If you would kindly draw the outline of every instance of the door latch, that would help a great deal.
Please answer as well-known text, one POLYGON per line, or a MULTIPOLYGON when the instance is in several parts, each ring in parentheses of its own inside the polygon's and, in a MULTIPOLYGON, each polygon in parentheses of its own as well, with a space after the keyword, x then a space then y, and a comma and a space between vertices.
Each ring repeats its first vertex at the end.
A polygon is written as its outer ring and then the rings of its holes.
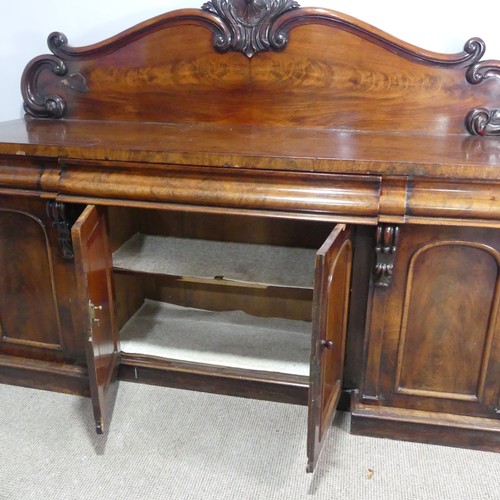
POLYGON ((89 341, 92 341, 92 337, 93 329, 94 325, 99 326, 100 324, 100 320, 96 315, 96 311, 102 311, 103 308, 102 305, 97 305, 99 306, 94 305, 92 301, 90 299, 88 303, 89 326, 89 331, 90 335, 89 337, 89 341))

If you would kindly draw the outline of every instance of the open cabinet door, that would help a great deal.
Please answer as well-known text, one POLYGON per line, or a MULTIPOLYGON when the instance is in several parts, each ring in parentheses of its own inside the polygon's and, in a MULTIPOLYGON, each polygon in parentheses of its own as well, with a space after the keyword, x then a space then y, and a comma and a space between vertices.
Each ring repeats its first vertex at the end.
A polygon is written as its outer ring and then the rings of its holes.
POLYGON ((73 227, 72 231, 79 298, 83 315, 81 323, 87 337, 87 359, 90 387, 97 433, 102 434, 108 426, 112 413, 117 387, 117 370, 119 363, 120 351, 115 323, 112 276, 112 260, 108 240, 106 209, 88 205, 73 227))
POLYGON ((344 360, 352 255, 352 248, 349 229, 344 225, 337 225, 317 253, 314 283, 311 362, 309 397, 307 453, 308 457, 307 472, 313 472, 333 419, 342 389, 342 377, 344 360))

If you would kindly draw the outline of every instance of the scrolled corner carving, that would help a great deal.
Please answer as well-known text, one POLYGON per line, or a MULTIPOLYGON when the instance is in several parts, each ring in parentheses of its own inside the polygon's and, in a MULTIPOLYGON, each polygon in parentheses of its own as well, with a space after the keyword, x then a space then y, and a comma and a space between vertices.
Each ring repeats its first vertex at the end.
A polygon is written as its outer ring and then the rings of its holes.
POLYGON ((299 8, 298 2, 294 0, 210 0, 203 5, 202 9, 218 16, 227 27, 230 40, 219 34, 214 36, 214 45, 217 50, 222 51, 230 50, 242 52, 249 58, 261 51, 282 50, 286 45, 288 40, 287 33, 283 32, 275 33, 272 27, 273 23, 283 14, 291 10, 299 8))
POLYGON ((63 77, 68 73, 67 65, 60 59, 50 54, 45 56, 40 56, 32 60, 25 69, 22 80, 22 92, 24 100, 24 108, 27 114, 35 117, 48 118, 61 118, 64 114, 66 104, 63 98, 57 95, 41 95, 38 90, 38 81, 40 73, 47 70, 58 76, 63 77))
POLYGON ((486 136, 500 136, 500 109, 489 110, 485 108, 475 108, 468 113, 465 120, 465 124, 468 131, 471 135, 486 136))
POLYGON ((496 60, 479 61, 484 54, 485 50, 485 44, 481 39, 473 38, 466 43, 465 50, 471 53, 475 51, 478 53, 472 58, 472 61, 466 72, 466 78, 467 82, 473 85, 479 84, 485 80, 491 78, 500 78, 500 61, 496 60))
MULTIPOLYGON (((500 61, 492 60, 480 61, 485 49, 484 42, 480 39, 472 39, 465 45, 465 50, 472 53, 474 50, 478 53, 473 59, 466 72, 466 79, 469 84, 477 85, 488 79, 493 78, 500 79, 500 61)), ((467 130, 471 135, 484 136, 496 136, 500 135, 500 109, 495 109, 491 110, 482 107, 472 109, 467 115, 465 119, 465 125, 467 130)))
POLYGON ((399 227, 395 225, 382 225, 377 227, 376 236, 375 253, 376 259, 374 271, 374 283, 376 287, 384 287, 386 288, 390 286, 392 279, 395 257, 399 240, 399 227))
POLYGON ((52 32, 47 39, 47 44, 49 49, 52 53, 60 58, 63 58, 65 54, 63 49, 68 45, 68 40, 65 34, 58 32, 52 32))
POLYGON ((53 55, 46 55, 40 56, 32 60, 27 66, 23 74, 21 87, 24 101, 24 110, 29 115, 38 118, 51 118, 58 119, 64 116, 66 109, 66 103, 63 97, 55 94, 51 95, 44 95, 40 92, 38 87, 39 79, 41 73, 47 71, 60 78, 61 84, 64 85, 77 92, 88 92, 89 90, 85 77, 80 73, 74 73, 68 74, 69 70, 66 63, 62 58, 63 53, 62 48, 67 45, 67 39, 63 33, 54 32, 49 35, 47 43, 53 55))
POLYGON ((496 78, 500 79, 500 61, 484 61, 471 65, 468 69, 466 73, 466 78, 469 84, 477 85, 487 79, 492 78, 496 78))
POLYGON ((471 67, 478 63, 483 56, 486 50, 486 45, 482 38, 475 37, 468 39, 464 46, 464 53, 468 55, 464 60, 470 71, 471 67))

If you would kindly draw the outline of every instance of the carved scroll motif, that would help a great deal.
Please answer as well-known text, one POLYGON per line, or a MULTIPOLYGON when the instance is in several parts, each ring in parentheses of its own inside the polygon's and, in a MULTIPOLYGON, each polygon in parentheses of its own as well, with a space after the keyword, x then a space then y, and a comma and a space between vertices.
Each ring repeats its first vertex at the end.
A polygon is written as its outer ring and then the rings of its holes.
MULTIPOLYGON (((42 55, 32 60, 25 69, 22 80, 22 92, 24 100, 24 109, 27 114, 39 118, 61 118, 64 114, 66 107, 66 102, 60 95, 44 95, 39 92, 38 84, 41 73, 45 71, 50 71, 57 76, 61 78, 61 84, 75 91, 85 93, 89 91, 85 77, 79 73, 69 73, 68 67, 64 61, 55 55, 42 55)), ((60 44, 66 41, 66 37, 60 33, 52 33, 48 38, 48 45, 51 50, 55 54, 53 48, 58 45, 53 41, 58 39, 60 44)))
POLYGON ((399 237, 399 227, 394 225, 383 225, 377 227, 375 252, 376 254, 376 261, 374 271, 374 282, 376 287, 389 287, 391 283, 393 271, 395 255, 396 254, 399 237))
MULTIPOLYGON (((470 134, 475 135, 487 136, 492 135, 500 135, 500 109, 475 108, 469 112, 465 120, 466 127, 470 134)), ((488 61, 477 62, 469 67, 466 73, 466 78, 469 83, 475 85, 479 84, 488 79, 493 78, 500 79, 500 61, 486 60, 488 61)))
MULTIPOLYGON (((211 0, 203 5, 202 9, 213 13, 219 16, 223 22, 227 24, 229 32, 231 33, 230 48, 235 51, 243 52, 249 58, 258 52, 278 48, 277 44, 273 43, 273 36, 272 23, 280 16, 287 11, 298 8, 299 4, 294 0, 211 0)), ((280 33, 279 49, 285 48, 287 41, 285 34, 285 40, 280 33)))
POLYGON ((500 109, 490 110, 483 108, 476 108, 469 112, 465 121, 467 129, 470 134, 483 136, 500 135, 500 109))
POLYGON ((54 201, 50 201, 47 203, 46 210, 47 214, 57 232, 59 246, 64 259, 73 259, 74 255, 71 236, 70 223, 66 215, 66 208, 64 203, 54 201))
POLYGON ((46 118, 59 118, 63 116, 66 105, 64 99, 57 95, 41 95, 38 90, 38 82, 40 74, 44 71, 52 71, 55 75, 63 77, 68 73, 67 67, 63 61, 56 57, 47 55, 36 58, 32 61, 25 70, 23 77, 23 81, 27 82, 23 86, 24 108, 27 114, 37 117, 46 118))
POLYGON ((496 78, 500 79, 500 61, 486 60, 488 61, 481 61, 471 65, 468 69, 466 73, 466 78, 469 83, 474 85, 482 82, 487 79, 492 78, 496 78))

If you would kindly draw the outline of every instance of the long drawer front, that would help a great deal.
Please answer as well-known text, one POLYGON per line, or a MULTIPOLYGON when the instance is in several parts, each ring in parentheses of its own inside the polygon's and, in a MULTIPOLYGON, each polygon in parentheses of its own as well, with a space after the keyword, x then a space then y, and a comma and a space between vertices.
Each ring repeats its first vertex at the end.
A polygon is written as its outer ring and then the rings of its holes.
POLYGON ((104 204, 107 199, 114 204, 121 200, 137 206, 155 204, 202 207, 206 211, 208 206, 214 210, 244 210, 308 216, 312 218, 326 218, 333 217, 337 220, 354 220, 361 223, 375 223, 378 216, 381 178, 376 176, 315 174, 230 168, 220 168, 130 164, 119 164, 66 162, 62 165, 60 177, 53 188, 63 198, 104 204))

